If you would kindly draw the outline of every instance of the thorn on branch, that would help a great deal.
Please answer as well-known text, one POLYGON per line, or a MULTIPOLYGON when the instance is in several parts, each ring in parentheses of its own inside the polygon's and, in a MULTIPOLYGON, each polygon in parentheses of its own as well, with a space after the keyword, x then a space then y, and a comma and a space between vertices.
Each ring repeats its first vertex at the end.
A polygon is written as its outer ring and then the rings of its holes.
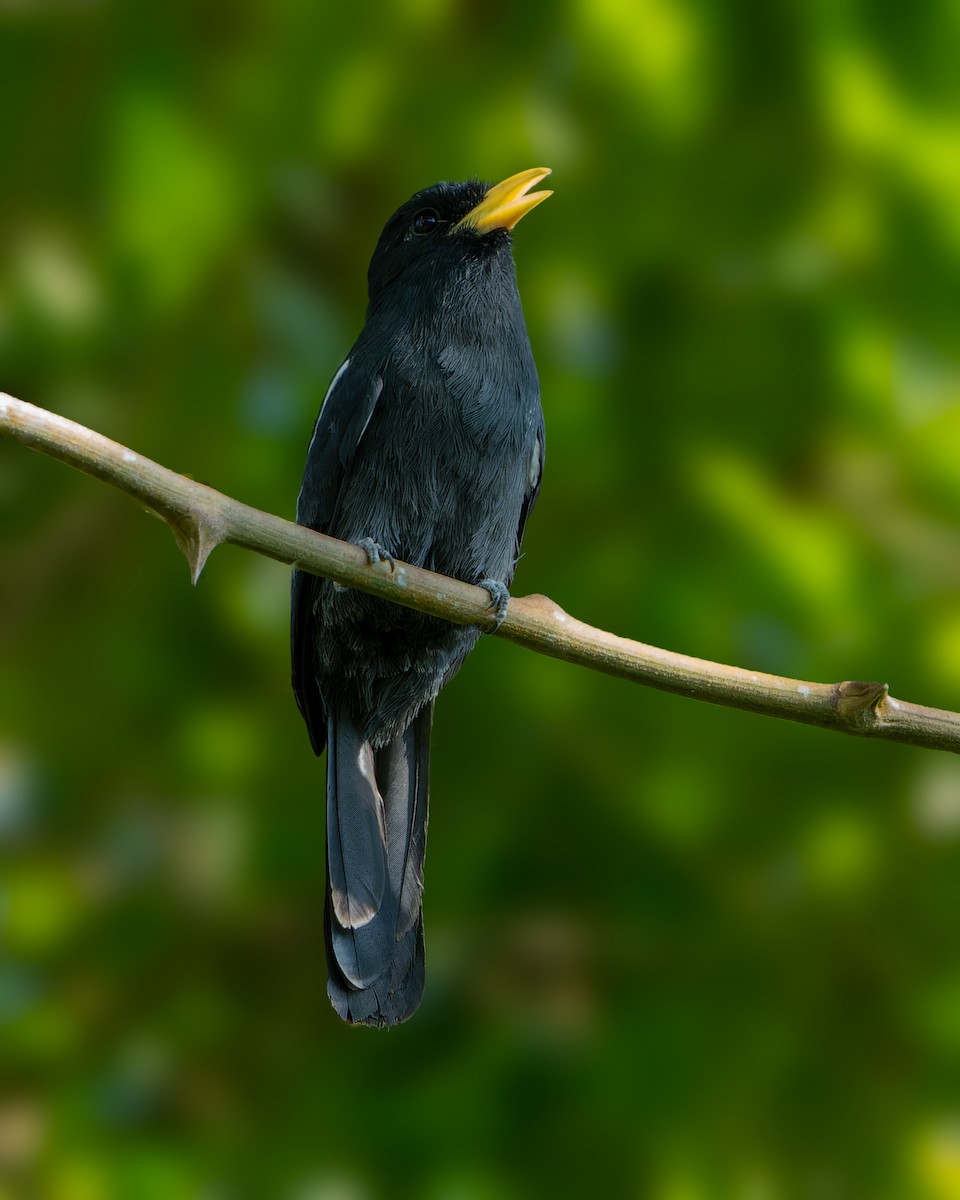
POLYGON ((161 514, 170 526, 179 547, 186 557, 190 567, 192 584, 196 586, 200 575, 209 556, 213 550, 224 538, 212 523, 193 513, 175 515, 161 514))

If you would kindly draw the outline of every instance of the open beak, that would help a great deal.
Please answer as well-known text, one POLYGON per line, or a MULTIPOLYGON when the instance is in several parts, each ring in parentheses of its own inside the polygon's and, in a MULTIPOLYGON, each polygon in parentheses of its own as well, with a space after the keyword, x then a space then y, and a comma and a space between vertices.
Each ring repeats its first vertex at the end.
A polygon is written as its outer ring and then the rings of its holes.
POLYGON ((530 193, 528 190, 552 173, 550 168, 532 168, 516 174, 489 188, 480 203, 453 227, 452 231, 469 229, 483 234, 495 229, 511 230, 522 217, 553 193, 549 190, 530 193))

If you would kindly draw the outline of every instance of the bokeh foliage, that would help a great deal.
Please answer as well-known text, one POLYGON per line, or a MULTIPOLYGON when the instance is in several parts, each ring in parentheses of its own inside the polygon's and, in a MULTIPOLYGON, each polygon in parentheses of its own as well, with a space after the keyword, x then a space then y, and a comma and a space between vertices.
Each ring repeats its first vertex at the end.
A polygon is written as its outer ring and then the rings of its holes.
MULTIPOLYGON (((322 954, 322 779, 288 690, 285 569, 230 548, 215 553, 195 592, 168 532, 107 489, 9 443, 0 445, 0 1173, 0 1195, 68 1200, 265 1197, 317 1200, 622 1195, 671 1200, 960 1198, 960 764, 946 756, 849 739, 657 695, 486 640, 438 705, 426 898, 429 984, 421 1013, 389 1035, 343 1028, 328 1010, 322 954)), ((909 6, 881 0, 564 0, 560 3, 55 2, 23 0, 0 6, 0 387, 66 414, 254 505, 291 515, 315 407, 362 319, 366 263, 384 218, 414 190, 433 181, 553 165, 556 195, 517 230, 518 269, 548 412, 548 469, 514 590, 546 592, 586 621, 672 648, 804 678, 887 678, 897 695, 960 708, 960 9, 948 0, 909 6)))

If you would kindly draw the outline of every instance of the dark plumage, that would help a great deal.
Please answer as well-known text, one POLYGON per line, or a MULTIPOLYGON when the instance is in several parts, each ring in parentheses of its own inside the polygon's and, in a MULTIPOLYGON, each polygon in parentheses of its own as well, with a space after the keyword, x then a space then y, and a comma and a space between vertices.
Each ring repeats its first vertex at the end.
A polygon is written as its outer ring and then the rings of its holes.
MULTIPOLYGON (((535 168, 491 188, 478 182, 442 183, 418 193, 392 216, 380 238, 369 268, 369 302, 364 329, 330 385, 311 439, 296 516, 299 523, 407 562, 497 590, 511 582, 526 519, 538 493, 543 456, 543 423, 537 376, 517 291, 509 229, 549 192, 527 194, 549 172, 535 168)), ((433 701, 479 638, 478 628, 449 623, 295 571, 292 588, 292 661, 294 691, 317 755, 327 748, 327 858, 326 941, 331 1002, 344 1020, 382 1026, 403 1021, 418 1007, 425 980, 421 899, 427 808, 430 728, 433 701)))

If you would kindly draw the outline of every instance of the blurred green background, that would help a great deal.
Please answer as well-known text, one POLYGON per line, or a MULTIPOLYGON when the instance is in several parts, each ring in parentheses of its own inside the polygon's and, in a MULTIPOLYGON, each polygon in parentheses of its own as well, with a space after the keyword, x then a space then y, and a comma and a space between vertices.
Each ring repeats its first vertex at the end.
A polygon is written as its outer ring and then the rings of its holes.
MULTIPOLYGON (((940 1200, 960 1197, 960 762, 946 755, 865 742, 656 694, 486 639, 437 706, 426 896, 428 991, 416 1019, 389 1034, 344 1028, 327 1007, 322 946, 322 778, 288 688, 286 568, 228 547, 215 552, 196 590, 168 531, 113 491, 7 441, 0 446, 0 1197, 76 1200, 336 1200, 623 1196, 670 1200, 940 1200)), ((955 2, 574 0, 558 3, 81 2, 0 4, 0 388, 65 414, 253 505, 291 516, 316 406, 363 319, 366 263, 385 218, 415 190, 442 178, 492 178, 547 163, 557 195, 519 227, 515 255, 548 416, 548 466, 514 591, 544 591, 585 621, 676 650, 808 679, 888 679, 896 696, 960 709, 960 9, 955 2)))

